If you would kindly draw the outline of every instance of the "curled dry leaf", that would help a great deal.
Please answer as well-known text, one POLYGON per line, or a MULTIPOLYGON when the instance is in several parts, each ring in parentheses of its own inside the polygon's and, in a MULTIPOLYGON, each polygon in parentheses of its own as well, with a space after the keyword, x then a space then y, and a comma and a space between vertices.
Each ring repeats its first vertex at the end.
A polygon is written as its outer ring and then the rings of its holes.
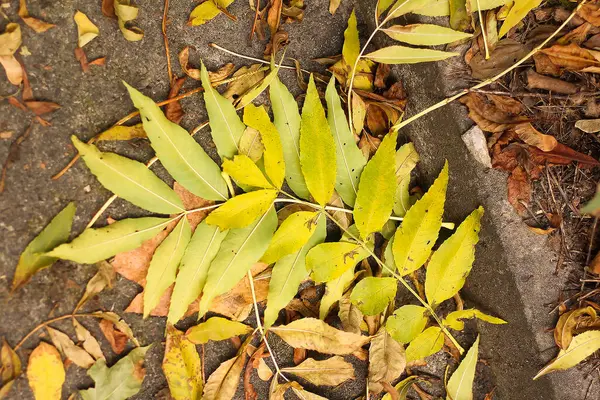
POLYGON ((369 383, 369 389, 375 393, 380 393, 383 389, 381 382, 391 383, 403 373, 406 366, 406 358, 403 346, 392 338, 383 326, 372 339, 369 351, 369 371, 368 375, 369 383))
POLYGON ((0 352, 0 377, 2 386, 0 386, 0 399, 4 398, 9 392, 17 377, 21 375, 21 363, 20 359, 14 350, 9 346, 4 338, 0 352))
POLYGON ((572 340, 576 330, 580 324, 586 317, 596 321, 597 315, 596 311, 591 305, 566 312, 560 316, 554 331, 554 338, 558 347, 564 350, 568 348, 572 340))
POLYGON ((90 299, 99 293, 107 287, 111 288, 113 282, 116 277, 116 273, 112 265, 104 260, 96 264, 98 267, 98 271, 87 283, 85 292, 75 308, 75 312, 90 299))
POLYGON ((18 14, 25 23, 27 25, 35 31, 35 32, 40 33, 47 31, 49 29, 54 27, 55 25, 30 16, 26 4, 26 0, 20 0, 18 14))
POLYGON ((348 380, 355 379, 354 368, 352 364, 346 361, 340 356, 333 357, 319 361, 310 358, 304 361, 300 364, 294 367, 283 368, 282 372, 295 375, 317 386, 337 386, 348 380))
POLYGON ((85 327, 81 324, 73 317, 73 324, 76 334, 77 340, 82 343, 82 347, 96 360, 104 357, 100 346, 98 342, 85 327))
POLYGON ((99 35, 99 28, 88 18, 86 14, 82 13, 81 11, 77 11, 74 16, 74 20, 77 26, 78 34, 78 47, 81 48, 99 35))
MULTIPOLYGON (((201 25, 211 20, 216 17, 223 12, 230 16, 225 9, 235 0, 206 0, 194 8, 189 17, 188 25, 192 26, 196 26, 201 25)), ((232 18, 236 17, 231 16, 232 18)))
POLYGON ((46 325, 46 328, 53 343, 58 350, 67 358, 80 367, 87 369, 94 364, 94 359, 83 349, 75 345, 73 341, 64 333, 50 327, 46 325))
POLYGON ((536 379, 548 373, 558 370, 562 370, 570 368, 581 362, 600 348, 600 331, 594 330, 590 330, 574 337, 569 345, 566 349, 560 351, 557 357, 541 370, 533 379, 536 379))
POLYGON ((92 314, 103 320, 111 321, 119 331, 127 335, 127 336, 134 344, 134 345, 139 347, 140 345, 136 338, 134 337, 133 332, 127 323, 120 317, 116 313, 112 312, 103 312, 99 311, 92 314))
POLYGON ((255 348, 250 343, 252 336, 249 336, 239 349, 237 355, 233 358, 222 363, 210 376, 206 382, 203 394, 203 400, 217 400, 232 399, 240 382, 240 376, 247 360, 250 354, 254 352, 255 348))
POLYGON ((55 400, 60 400, 62 385, 65 380, 65 372, 61 357, 56 348, 49 344, 44 342, 40 342, 30 355, 27 370, 27 377, 32 391, 36 399, 55 400))
POLYGON ((144 34, 143 30, 136 26, 135 25, 135 19, 137 19, 138 13, 138 8, 132 4, 131 0, 114 0, 114 10, 115 14, 118 19, 118 25, 126 40, 131 41, 138 41, 142 39, 144 34))
POLYGON ((20 85, 23 79, 23 71, 21 65, 14 56, 14 54, 21 45, 21 30, 19 24, 14 23, 7 24, 4 32, 0 36, 0 63, 4 68, 9 81, 14 85, 20 85))
POLYGON ((114 323, 108 320, 104 319, 100 322, 99 326, 105 337, 111 346, 112 350, 117 354, 121 354, 125 349, 128 339, 128 335, 124 333, 117 329, 114 323))
POLYGON ((571 71, 588 71, 592 72, 600 66, 600 61, 596 58, 596 54, 594 52, 582 48, 576 44, 572 43, 568 45, 555 45, 540 51, 548 56, 553 64, 571 71))
MULTIPOLYGON (((165 115, 167 119, 174 123, 179 124, 183 118, 184 112, 179 101, 175 101, 166 105, 164 111, 165 115)), ((173 80, 168 96, 168 100, 178 95, 185 81, 185 77, 177 79, 173 80)))
POLYGON ((535 129, 530 123, 523 123, 515 125, 514 129, 519 138, 524 142, 532 146, 534 146, 545 152, 552 151, 558 144, 557 140, 552 136, 543 134, 535 129))

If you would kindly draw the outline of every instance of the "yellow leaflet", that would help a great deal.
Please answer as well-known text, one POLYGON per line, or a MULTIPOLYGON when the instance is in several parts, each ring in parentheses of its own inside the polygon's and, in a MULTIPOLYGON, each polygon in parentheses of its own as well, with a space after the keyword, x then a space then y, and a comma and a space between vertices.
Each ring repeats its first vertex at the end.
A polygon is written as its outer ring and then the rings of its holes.
POLYGON ((348 24, 347 28, 344 33, 344 42, 342 52, 343 58, 351 71, 355 63, 358 58, 360 51, 360 46, 359 35, 357 27, 357 20, 354 9, 348 20, 348 24))
POLYGON ((99 29, 85 14, 80 11, 77 11, 74 16, 74 19, 76 23, 78 32, 78 46, 81 48, 99 35, 99 29))
POLYGON ((442 349, 444 342, 444 335, 439 327, 429 327, 415 338, 406 349, 406 359, 407 363, 414 361, 420 360, 428 356, 436 353, 442 349))
POLYGON ((225 159, 223 163, 223 171, 230 175, 238 184, 240 184, 252 187, 263 188, 272 188, 273 186, 266 178, 258 166, 246 155, 235 155, 233 160, 225 159))
POLYGON ((168 383, 170 392, 174 400, 196 400, 200 398, 203 384, 202 379, 202 364, 198 353, 194 344, 187 339, 182 332, 176 329, 172 325, 168 325, 166 343, 165 353, 162 364, 162 368, 168 383))
POLYGON ((359 244, 350 242, 330 242, 317 245, 308 252, 306 259, 306 266, 308 270, 312 271, 312 277, 317 282, 328 282, 340 277, 345 272, 353 267, 369 255, 367 251, 359 244))
POLYGON ((206 219, 206 223, 210 225, 217 225, 222 231, 234 228, 242 228, 248 226, 267 211, 273 204, 273 202, 277 196, 277 191, 270 188, 247 193, 233 197, 209 215, 206 219))
POLYGON ((51 345, 44 342, 41 342, 30 355, 27 370, 27 378, 36 400, 60 400, 62 385, 65 380, 65 372, 61 357, 56 348, 51 345))
POLYGON ((445 27, 431 24, 415 24, 413 25, 395 25, 383 30, 387 35, 396 40, 415 45, 424 45, 429 46, 445 44, 471 37, 472 35, 445 27))
POLYGON ((284 256, 291 254, 301 249, 310 238, 316 228, 317 224, 316 217, 318 212, 299 211, 286 218, 275 233, 269 247, 260 260, 268 264, 274 263, 284 256))
POLYGON ((216 341, 225 340, 237 336, 246 334, 252 331, 251 327, 240 322, 230 320, 220 317, 211 317, 205 322, 199 324, 188 329, 185 335, 188 340, 195 344, 204 344, 210 341, 216 341))
POLYGON ((356 305, 363 314, 370 316, 376 315, 385 310, 390 302, 395 298, 398 283, 396 279, 391 277, 366 277, 359 282, 352 291, 350 299, 354 305, 356 305))
POLYGON ((475 342, 452 375, 447 384, 447 400, 473 400, 473 394, 472 390, 478 356, 479 335, 475 342))
POLYGON ((421 333, 427 324, 428 320, 427 310, 423 307, 415 305, 404 305, 396 310, 387 320, 385 327, 389 334, 397 341, 404 344, 409 343, 421 333))
POLYGON ((533 378, 534 380, 544 375, 557 370, 564 370, 573 367, 600 349, 600 331, 594 330, 590 330, 574 337, 566 350, 561 350, 556 358, 553 360, 546 366, 533 378))
POLYGON ((380 49, 366 55, 365 57, 377 62, 385 64, 410 64, 443 60, 454 56, 458 56, 459 53, 446 52, 437 50, 414 48, 396 45, 380 49))
POLYGON ((483 321, 494 324, 506 324, 507 322, 499 318, 488 315, 476 309, 466 309, 452 312, 446 316, 443 321, 443 324, 455 330, 460 330, 464 329, 464 323, 461 319, 466 319, 477 318, 483 321))
POLYGON ((514 4, 501 27, 498 35, 501 37, 505 35, 509 30, 515 26, 532 10, 537 7, 541 4, 542 0, 515 0, 514 4))

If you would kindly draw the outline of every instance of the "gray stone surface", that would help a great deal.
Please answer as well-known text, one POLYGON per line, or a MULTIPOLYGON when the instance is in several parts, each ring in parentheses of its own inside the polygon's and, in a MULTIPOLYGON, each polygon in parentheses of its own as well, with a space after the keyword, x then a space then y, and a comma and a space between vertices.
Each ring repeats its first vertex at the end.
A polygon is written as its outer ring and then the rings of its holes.
MULTIPOLYGON (((73 232, 79 232, 109 196, 80 162, 58 181, 49 180, 75 154, 69 138, 72 134, 87 140, 133 110, 120 81, 125 80, 156 100, 165 99, 168 91, 166 65, 160 29, 163 2, 159 0, 140 1, 139 25, 146 31, 143 41, 134 44, 124 40, 115 22, 101 15, 98 1, 29 1, 30 13, 58 25, 55 29, 38 35, 23 25, 23 40, 32 55, 23 58, 36 98, 58 102, 63 107, 51 115, 52 127, 35 126, 29 138, 21 145, 20 157, 8 172, 5 192, 0 195, 0 333, 12 346, 39 323, 51 317, 70 313, 96 268, 62 261, 36 275, 25 287, 10 296, 8 290, 20 252, 48 221, 71 200, 79 205, 73 232), (83 74, 73 54, 76 43, 76 28, 71 16, 78 9, 84 12, 100 27, 101 35, 85 47, 89 60, 106 55, 108 64, 83 74)), ((554 262, 544 239, 529 232, 506 201, 505 174, 486 169, 470 157, 460 137, 472 124, 456 103, 435 112, 403 130, 415 143, 422 159, 419 169, 423 184, 431 183, 446 158, 450 163, 451 175, 446 218, 457 223, 480 204, 487 208, 476 263, 463 294, 468 304, 508 319, 510 326, 478 325, 482 338, 481 354, 491 367, 481 367, 483 379, 478 382, 477 399, 482 399, 487 390, 496 385, 499 399, 583 399, 588 384, 578 369, 532 382, 531 377, 556 352, 548 332, 557 315, 548 313, 547 304, 556 301, 564 276, 553 276, 554 262)), ((252 16, 246 0, 237 0, 229 9, 239 19, 235 24, 222 16, 202 27, 185 26, 194 2, 171 1, 168 30, 174 70, 180 74, 176 53, 187 44, 196 47, 190 62, 198 63, 201 56, 210 69, 230 61, 240 65, 245 61, 209 48, 206 44, 214 42, 246 55, 261 56, 263 44, 247 42, 252 16)), ((307 69, 319 69, 310 59, 340 53, 344 27, 353 3, 345 0, 334 17, 327 12, 328 0, 309 1, 304 22, 286 26, 292 40, 286 55, 300 60, 307 69)), ((443 97, 449 88, 443 83, 452 79, 436 66, 432 64, 394 68, 394 73, 404 81, 410 97, 408 116, 443 97)), ((151 399, 166 383, 160 370, 163 348, 164 318, 143 319, 138 315, 124 315, 143 344, 155 343, 148 357, 146 378, 139 399, 151 399)), ((116 285, 88 304, 85 309, 123 310, 141 288, 125 279, 118 279, 116 285)), ((0 101, 0 131, 11 130, 17 135, 25 130, 31 117, 4 102, 0 101)), ((364 394, 365 363, 358 363, 357 380, 348 386, 321 391, 327 398, 345 400, 364 394)), ((189 130, 206 119, 200 95, 181 101, 186 113, 182 125, 189 130)), ((103 147, 142 161, 150 159, 152 152, 143 140, 103 147)), ((82 369, 70 365, 63 394, 65 400, 74 390, 88 387, 92 382, 82 369)), ((235 351, 230 344, 222 343, 206 348, 207 374, 235 351)), ((373 29, 371 11, 375 1, 356 1, 362 35, 373 29)), ((118 199, 105 214, 117 218, 144 213, 118 199)), ((21 376, 10 394, 11 399, 32 399, 26 379, 21 376)), ((19 351, 24 361, 39 340, 36 334, 19 351)), ((198 135, 198 141, 215 157, 207 129, 198 135)), ((282 73, 285 83, 299 94, 293 71, 282 73)), ((289 361, 289 348, 274 339, 276 352, 289 361)), ((0 140, 0 161, 6 158, 11 140, 0 140)), ((0 95, 12 93, 15 89, 0 78, 0 95)), ((94 320, 82 321, 98 337, 102 337, 94 320)), ((111 363, 117 359, 105 341, 101 343, 111 363)), ((17 4, 14 0, 6 13, 16 21, 17 4)), ((72 334, 68 321, 54 326, 72 334)), ((433 366, 436 372, 443 373, 443 364, 433 366)), ((378 36, 376 46, 389 43, 378 36)), ((186 88, 197 87, 197 83, 188 80, 186 88)), ((474 337, 468 334, 464 343, 471 343, 474 337)), ((164 176, 159 166, 153 170, 164 176)), ((257 388, 264 394, 265 384, 257 388)))

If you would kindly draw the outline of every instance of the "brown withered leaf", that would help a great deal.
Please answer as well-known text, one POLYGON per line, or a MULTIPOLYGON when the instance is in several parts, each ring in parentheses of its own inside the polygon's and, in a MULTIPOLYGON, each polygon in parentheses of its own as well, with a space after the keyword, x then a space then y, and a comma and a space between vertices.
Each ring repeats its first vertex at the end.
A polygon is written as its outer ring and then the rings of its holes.
POLYGON ((518 100, 508 96, 503 96, 492 94, 486 94, 486 96, 496 107, 498 109, 504 112, 514 115, 519 115, 525 111, 523 104, 518 100))
POLYGON ((550 91, 555 93, 568 94, 576 94, 579 90, 579 86, 573 83, 565 81, 555 78, 539 74, 531 69, 527 71, 527 89, 540 89, 550 91))
POLYGON ((343 296, 339 301, 339 307, 338 316, 340 319, 344 331, 353 333, 357 334, 361 334, 361 326, 363 322, 363 315, 361 311, 351 302, 349 296, 343 296))
POLYGON ((267 24, 269 28, 272 37, 279 29, 281 19, 281 15, 283 4, 283 0, 271 0, 269 9, 267 13, 267 24))
POLYGON ((355 379, 354 367, 341 356, 335 356, 324 360, 318 361, 311 358, 307 359, 297 366, 284 368, 281 370, 283 372, 295 375, 317 386, 336 386, 341 384, 346 381, 355 379))
POLYGON ((110 18, 117 18, 115 13, 114 6, 114 0, 102 0, 101 8, 103 15, 104 15, 110 18))
POLYGON ((76 335, 78 341, 81 342, 81 346, 95 359, 101 359, 105 358, 103 354, 100 346, 98 342, 85 327, 74 318, 72 320, 76 335))
POLYGON ((367 106, 366 120, 366 124, 369 130, 372 135, 382 136, 387 132, 390 126, 390 122, 383 108, 375 104, 372 103, 367 106))
POLYGON ((582 48, 576 44, 572 43, 567 45, 554 45, 548 48, 540 50, 542 53, 547 55, 553 64, 571 71, 580 71, 590 67, 596 67, 600 66, 600 61, 598 61, 590 51, 582 48))
POLYGON ((374 86, 379 89, 385 89, 387 86, 386 82, 390 74, 391 70, 391 65, 389 64, 379 64, 377 67, 375 76, 374 81, 374 86))
POLYGON ((108 321, 114 324, 116 329, 123 333, 133 342, 135 346, 139 347, 140 345, 138 341, 133 334, 133 332, 129 325, 117 314, 113 312, 105 311, 98 311, 93 313, 94 316, 103 320, 104 321, 108 321))
POLYGON ((580 168, 591 168, 600 166, 600 162, 594 158, 585 154, 576 151, 571 148, 560 143, 551 151, 544 152, 534 147, 529 147, 529 152, 531 155, 534 162, 539 165, 545 165, 546 163, 562 165, 566 165, 572 162, 578 162, 580 168))
POLYGON ((519 214, 523 214, 526 210, 525 205, 523 204, 528 204, 531 199, 531 194, 532 190, 531 186, 530 177, 522 166, 517 166, 512 172, 508 179, 508 201, 515 209, 519 214))
POLYGON ((564 349, 568 348, 568 347, 571 342, 574 335, 574 332, 580 321, 584 317, 591 317, 594 321, 597 317, 596 310, 590 306, 580 308, 566 312, 560 316, 554 331, 554 338, 556 343, 559 348, 564 349))
POLYGON ((55 111, 62 107, 57 104, 52 102, 44 101, 40 101, 30 100, 25 102, 26 107, 36 115, 39 116, 55 111))
POLYGON ((600 27, 600 4, 597 2, 589 2, 591 3, 584 4, 577 13, 577 15, 596 27, 600 27))
POLYGON ((125 333, 118 329, 114 323, 106 319, 101 319, 99 326, 105 337, 111 346, 112 350, 117 354, 121 354, 125 349, 129 336, 125 333))
POLYGON ((64 333, 48 326, 46 326, 46 330, 48 331, 50 338, 55 346, 63 356, 71 361, 76 365, 85 369, 90 368, 95 362, 94 358, 90 354, 80 347, 76 346, 74 342, 64 333))
POLYGON ((535 129, 531 123, 528 122, 515 125, 513 129, 521 140, 529 145, 536 147, 544 152, 548 152, 553 150, 558 144, 557 140, 553 136, 544 134, 535 129))
POLYGON ((535 64, 535 70, 540 74, 546 75, 561 76, 561 68, 553 63, 552 62, 549 56, 538 52, 533 57, 535 64))
POLYGON ((44 32, 51 28, 55 27, 55 25, 30 16, 26 4, 26 0, 20 0, 19 11, 18 9, 18 14, 25 23, 27 25, 35 31, 35 32, 40 33, 44 32))
POLYGON ((245 364, 249 356, 254 352, 255 348, 250 343, 254 335, 250 335, 239 349, 237 355, 233 358, 222 363, 210 376, 206 382, 202 398, 205 400, 211 400, 232 399, 240 382, 240 376, 243 370, 245 364))
POLYGON ((284 3, 282 9, 282 15, 285 23, 301 22, 304 18, 304 11, 305 7, 304 0, 291 0, 284 3))
POLYGON ((406 358, 403 346, 395 340, 388 334, 386 328, 382 327, 373 338, 369 350, 369 368, 368 375, 370 392, 379 393, 383 390, 382 382, 391 383, 403 373, 406 366, 406 358))
POLYGON ((589 271, 597 275, 600 275, 600 252, 596 254, 596 255, 592 260, 590 263, 589 268, 588 266, 589 271))
MULTIPOLYGON (((346 229, 351 225, 352 221, 352 214, 340 211, 328 211, 331 216, 342 226, 346 229)), ((344 208, 344 204, 341 198, 338 193, 334 190, 332 197, 328 203, 331 206, 344 208)))
MULTIPOLYGON (((492 95, 488 97, 477 93, 468 93, 468 94, 460 98, 459 101, 478 114, 487 120, 496 124, 515 124, 528 121, 528 118, 518 114, 523 109, 512 101, 501 100, 496 96, 492 95), (516 113, 513 111, 519 111, 516 113)), ((484 130, 484 127, 479 126, 484 130)))
POLYGON ((88 282, 84 293, 75 308, 74 312, 76 311, 90 299, 99 293, 107 287, 111 288, 113 282, 116 277, 116 273, 112 265, 106 261, 97 262, 98 271, 88 282))
POLYGON ((370 159, 375 153, 381 142, 381 140, 373 136, 366 132, 364 132, 358 144, 359 149, 361 150, 366 159, 370 159))
POLYGON ((289 43, 289 36, 288 32, 280 28, 274 35, 272 35, 270 43, 267 46, 263 54, 267 58, 275 55, 284 47, 289 43))
POLYGON ((201 80, 201 73, 200 69, 194 68, 190 68, 189 63, 189 58, 190 46, 186 46, 179 52, 178 57, 179 62, 182 70, 186 75, 193 79, 197 80, 201 80))
POLYGON ((495 49, 491 54, 489 59, 485 60, 485 53, 479 52, 471 57, 468 63, 471 69, 473 77, 477 79, 487 79, 503 71, 511 66, 526 55, 529 51, 528 47, 511 39, 503 39, 498 42, 495 49))
POLYGON ((600 33, 594 35, 589 39, 582 44, 583 46, 584 47, 598 50, 599 48, 600 50, 600 33))
MULTIPOLYGON (((166 105, 164 110, 166 118, 175 124, 179 124, 183 118, 184 112, 181 105, 179 101, 175 101, 166 105)), ((171 85, 170 90, 168 95, 168 99, 176 97, 179 93, 182 87, 185 82, 185 77, 182 78, 174 79, 171 85)))
POLYGON ((593 24, 588 23, 584 23, 566 34, 559 39, 558 39, 557 43, 561 45, 566 45, 572 43, 580 45, 584 42, 588 35, 593 24))
POLYGON ((22 368, 20 359, 14 350, 9 345, 4 338, 0 352, 0 375, 2 386, 0 386, 0 399, 7 396, 17 377, 21 375, 21 368, 22 368))
POLYGON ((261 64, 254 64, 248 67, 244 66, 238 69, 232 76, 232 78, 237 78, 228 83, 223 96, 231 100, 236 100, 245 94, 249 90, 259 83, 265 76, 265 70, 261 64))

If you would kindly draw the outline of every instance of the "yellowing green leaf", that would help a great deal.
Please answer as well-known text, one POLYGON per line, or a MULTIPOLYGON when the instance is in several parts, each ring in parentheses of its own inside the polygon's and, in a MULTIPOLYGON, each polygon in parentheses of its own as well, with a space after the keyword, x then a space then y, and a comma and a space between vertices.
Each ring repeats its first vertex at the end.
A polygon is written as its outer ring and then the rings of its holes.
POLYGON ((273 202, 277 196, 277 191, 270 189, 264 189, 239 195, 232 198, 210 214, 206 219, 206 223, 210 225, 217 225, 222 230, 245 227, 249 225, 266 212, 273 204, 273 202))
POLYGON ((315 83, 311 74, 302 113, 300 141, 300 163, 307 187, 315 200, 323 206, 330 200, 333 193, 336 179, 336 162, 335 145, 315 83))
POLYGON ((189 18, 188 25, 195 26, 201 25, 211 20, 217 16, 222 12, 217 5, 218 4, 221 8, 225 8, 231 4, 235 0, 218 0, 216 3, 212 0, 207 0, 195 7, 191 13, 189 18))
MULTIPOLYGON (((206 67, 202 62, 201 70, 202 82, 204 90, 204 99, 211 129, 211 134, 219 155, 222 159, 227 158, 231 158, 239 152, 239 143, 246 127, 241 121, 232 103, 220 94, 212 86, 206 67)), ((202 4, 211 4, 210 0, 202 4)))
POLYGON ((315 221, 311 221, 317 213, 301 211, 292 215, 285 220, 275 234, 269 248, 262 259, 265 263, 265 257, 278 259, 272 271, 267 300, 267 306, 264 313, 264 326, 268 329, 276 320, 280 310, 290 302, 296 294, 299 286, 308 275, 306 267, 306 254, 311 248, 325 240, 326 234, 326 217, 322 215, 315 221), (274 256, 282 253, 284 249, 290 250, 290 246, 301 242, 301 246, 282 257, 274 256), (299 237, 294 233, 308 231, 308 237, 287 242, 289 238, 299 237), (272 249, 273 243, 277 243, 276 248, 272 249), (310 224, 310 229, 307 229, 306 224, 310 224), (297 225, 299 221, 301 226, 297 225))
POLYGON ((464 330, 464 323, 461 319, 466 319, 477 318, 483 321, 494 324, 506 324, 507 322, 499 318, 488 315, 476 309, 466 309, 452 312, 446 316, 443 321, 443 324, 455 330, 464 330))
POLYGON ((429 327, 415 338, 406 349, 406 359, 407 363, 414 361, 420 360, 428 356, 436 353, 442 349, 444 342, 444 335, 439 327, 429 327))
POLYGON ((157 306, 164 292, 175 280, 178 267, 183 256, 192 234, 190 225, 186 217, 182 217, 174 229, 160 244, 155 251, 150 264, 146 278, 147 281, 144 292, 144 318, 148 316, 153 309, 157 306))
POLYGON ((209 342, 207 341, 216 341, 225 340, 233 337, 247 334, 253 331, 251 327, 240 322, 230 320, 220 317, 211 317, 205 322, 199 324, 188 329, 185 335, 188 340, 195 344, 204 344, 209 342))
POLYGON ((432 0, 397 0, 394 5, 390 9, 388 15, 385 19, 393 19, 414 11, 423 7, 426 5, 430 4, 432 0))
POLYGON ((443 60, 460 54, 458 53, 447 52, 436 50, 406 47, 404 46, 395 45, 380 49, 366 55, 365 57, 374 61, 385 64, 410 64, 424 62, 429 62, 443 60))
POLYGON ((366 277, 359 282, 352 291, 351 298, 352 303, 358 307, 363 314, 371 316, 378 314, 386 309, 390 301, 394 300, 397 289, 397 279, 390 277, 366 277))
POLYGON ((440 174, 426 194, 409 209, 404 218, 394 237, 393 248, 394 261, 399 272, 402 276, 406 275, 420 268, 429 257, 431 250, 437 239, 441 227, 448 180, 448 167, 446 163, 440 174))
MULTIPOLYGON (((410 12, 421 15, 435 17, 450 15, 450 8, 448 0, 430 0, 417 8, 413 8, 410 12)), ((514 0, 470 0, 470 8, 467 8, 472 12, 476 12, 479 8, 482 10, 490 10, 504 5, 514 0)))
MULTIPOLYGON (((239 147, 240 154, 247 156, 255 163, 259 161, 262 157, 264 152, 264 146, 261 139, 260 134, 255 128, 247 127, 244 132, 240 140, 239 147)), ((284 153, 285 155, 285 148, 284 153)))
POLYGON ((282 326, 272 327, 269 330, 276 334, 292 347, 318 351, 320 353, 341 355, 350 354, 359 349, 370 341, 369 337, 346 332, 336 329, 317 319, 311 318, 303 318, 282 326))
POLYGON ((367 238, 373 233, 379 231, 387 221, 392 212, 396 187, 395 176, 395 151, 397 135, 395 132, 387 134, 381 143, 376 153, 366 165, 360 179, 359 189, 353 214, 355 219, 356 225, 362 238, 367 238))
POLYGON ((379 18, 383 12, 387 11, 395 0, 379 0, 377 6, 376 14, 379 18))
POLYGON ((411 25, 396 25, 383 29, 386 34, 392 38, 399 41, 415 45, 424 45, 429 46, 445 44, 471 37, 472 35, 445 27, 431 24, 415 24, 411 25))
POLYGON ((236 106, 237 109, 241 109, 251 104, 253 100, 254 100, 267 89, 273 80, 277 77, 279 70, 280 66, 272 68, 268 75, 264 77, 260 83, 242 95, 238 102, 236 106))
POLYGON ((450 238, 446 240, 432 256, 427 268, 425 287, 425 292, 429 303, 433 305, 437 305, 450 298, 462 288, 469 273, 470 273, 475 256, 475 246, 479 240, 480 220, 483 214, 483 208, 479 207, 465 219, 450 238))
POLYGON ((344 42, 342 52, 343 58, 347 65, 352 69, 354 65, 359 56, 360 50, 359 32, 358 32, 356 15, 354 10, 353 10, 348 20, 348 24, 347 28, 344 33, 344 42))
POLYGON ((311 237, 317 226, 317 219, 316 221, 317 212, 305 211, 299 211, 286 218, 275 233, 269 247, 261 259, 261 261, 270 264, 275 262, 287 255, 294 253, 303 247, 311 237))
POLYGON ((216 255, 228 231, 221 231, 218 227, 209 225, 204 221, 197 226, 181 260, 180 266, 172 296, 168 316, 168 321, 173 324, 183 317, 189 305, 198 298, 204 286, 210 264, 216 255))
POLYGON ((217 165, 205 152, 202 148, 189 134, 186 130, 168 120, 153 100, 143 95, 138 91, 125 83, 135 107, 139 109, 144 128, 158 157, 163 165, 176 181, 194 194, 208 200, 226 200, 228 196, 227 184, 221 175, 221 170, 217 165))
POLYGON ((415 305, 404 305, 396 310, 388 319, 385 326, 386 329, 393 339, 404 344, 409 343, 421 333, 427 324, 428 321, 427 310, 423 307, 415 305))
POLYGON ((412 142, 404 145, 396 152, 395 161, 395 170, 397 185, 394 202, 394 206, 393 210, 395 215, 402 217, 404 216, 410 207, 409 187, 410 183, 411 173, 415 166, 420 159, 418 154, 415 149, 412 142))
POLYGON ((97 26, 83 13, 81 11, 77 11, 74 16, 74 20, 77 26, 78 34, 78 47, 82 48, 84 46, 99 35, 99 30, 97 26))
MULTIPOLYGON (((355 277, 354 270, 349 267, 341 276, 326 283, 325 292, 320 302, 319 317, 321 319, 325 319, 334 303, 341 299, 344 293, 344 292, 353 281, 355 277)), ((353 333, 359 333, 358 331, 353 333)), ((349 300, 347 301, 351 304, 349 300)))
POLYGON ((250 269, 260 258, 265 252, 277 226, 277 214, 272 206, 263 216, 247 227, 230 230, 222 243, 219 251, 210 265, 199 308, 199 317, 203 316, 208 310, 213 299, 217 296, 226 292, 235 286, 237 282, 243 278, 250 269))
POLYGON ((162 214, 173 214, 185 211, 183 204, 178 196, 170 187, 147 168, 144 164, 113 153, 105 153, 100 151, 93 145, 88 145, 82 142, 77 137, 71 136, 72 141, 90 170, 103 186, 118 196, 146 210, 162 214))
POLYGON ((286 181, 292 191, 298 196, 304 199, 309 199, 310 195, 300 165, 300 151, 299 147, 301 118, 296 100, 283 83, 276 76, 270 84, 270 97, 274 118, 274 124, 279 134, 283 149, 283 153, 285 164, 286 181))
POLYGON ((37 272, 42 269, 51 266, 58 258, 49 256, 45 253, 68 240, 71 230, 72 223, 76 208, 74 203, 69 203, 61 212, 54 217, 51 221, 28 245, 20 256, 13 280, 12 287, 13 292, 25 283, 37 272))
POLYGON ((88 371, 88 375, 95 381, 95 387, 85 390, 80 390, 79 393, 84 400, 110 399, 111 400, 125 400, 133 396, 138 393, 145 375, 145 370, 143 367, 144 357, 150 346, 144 347, 137 347, 129 352, 126 357, 122 358, 115 364, 109 368, 104 359, 99 359, 88 371))
POLYGON ((259 131, 261 135, 263 145, 265 149, 264 154, 264 163, 266 174, 276 188, 281 188, 285 175, 285 165, 282 146, 277 129, 270 119, 264 107, 257 107, 250 103, 244 110, 244 122, 249 126, 259 131))
POLYGON ((446 400, 473 400, 473 392, 472 392, 478 356, 479 336, 478 336, 475 342, 448 381, 446 388, 447 394, 446 400))
POLYGON ((34 349, 29 358, 27 370, 27 377, 32 391, 36 400, 60 400, 62 385, 65 380, 65 372, 61 357, 56 348, 51 345, 41 341, 40 344, 34 349))
MULTIPOLYGON (((340 98, 335 87, 335 78, 332 76, 326 91, 326 98, 328 110, 327 117, 330 129, 333 135, 336 146, 337 175, 335 185, 336 190, 346 204, 354 206, 358 189, 359 179, 366 163, 366 160, 355 142, 353 133, 350 130, 341 102, 340 98)), ((356 94, 353 98, 359 98, 356 94)))
POLYGON ((272 188, 273 186, 266 178, 258 166, 246 155, 235 155, 233 160, 225 159, 223 163, 223 170, 228 174, 239 184, 240 184, 252 187, 265 188, 272 188))
POLYGON ((379 382, 393 382, 403 373, 406 366, 406 361, 405 352, 403 346, 397 342, 393 340, 382 326, 373 338, 369 350, 369 367, 368 372, 369 390, 378 393, 384 389, 379 382))
POLYGON ((514 4, 510 10, 499 31, 499 37, 503 37, 510 29, 517 25, 520 21, 524 19, 527 14, 532 10, 537 7, 541 4, 542 0, 516 0, 514 4))
POLYGON ((69 243, 60 245, 48 253, 47 256, 75 261, 81 263, 87 263, 91 264, 108 258, 116 254, 134 249, 142 245, 142 243, 156 235, 165 228, 174 219, 168 218, 143 217, 145 218, 134 218, 122 220, 102 228, 91 228, 87 229, 79 236, 69 243))
POLYGON ((553 360, 539 372, 533 379, 536 379, 548 373, 558 370, 564 370, 572 367, 576 365, 598 350, 600 347, 600 331, 594 330, 589 330, 574 337, 566 350, 561 350, 556 358, 553 360))
POLYGON ((138 7, 131 4, 131 0, 114 0, 114 10, 118 20, 118 24, 121 31, 126 40, 131 41, 138 41, 142 39, 144 34, 143 30, 134 25, 138 15, 138 7))
POLYGON ((211 375, 206 382, 203 395, 202 400, 224 400, 233 398, 241 380, 240 376, 248 357, 249 342, 251 338, 250 336, 243 345, 239 348, 237 355, 233 358, 222 363, 211 375))
POLYGON ((202 376, 202 366, 200 358, 195 346, 184 336, 182 332, 176 329, 171 325, 167 325, 167 332, 165 352, 162 364, 162 368, 169 386, 170 393, 174 400, 200 400, 203 387, 202 376))
POLYGON ((138 138, 147 138, 145 131, 143 129, 143 123, 133 125, 129 126, 120 125, 114 126, 101 133, 97 138, 97 141, 125 141, 138 138))
POLYGON ((327 359, 318 361, 311 358, 305 360, 297 366, 293 367, 282 368, 282 372, 295 375, 317 386, 337 386, 348 380, 355 379, 354 368, 352 364, 346 361, 340 356, 334 356, 327 359))
POLYGON ((76 365, 85 369, 90 368, 94 363, 94 358, 82 348, 75 345, 75 343, 64 333, 50 327, 46 326, 49 335, 54 345, 64 357, 69 359, 76 365))
POLYGON ((313 279, 317 282, 328 282, 340 277, 343 273, 357 265, 359 262, 368 257, 368 253, 360 244, 349 242, 330 242, 318 245, 312 248, 308 253, 306 259, 306 268, 311 271, 313 279))

